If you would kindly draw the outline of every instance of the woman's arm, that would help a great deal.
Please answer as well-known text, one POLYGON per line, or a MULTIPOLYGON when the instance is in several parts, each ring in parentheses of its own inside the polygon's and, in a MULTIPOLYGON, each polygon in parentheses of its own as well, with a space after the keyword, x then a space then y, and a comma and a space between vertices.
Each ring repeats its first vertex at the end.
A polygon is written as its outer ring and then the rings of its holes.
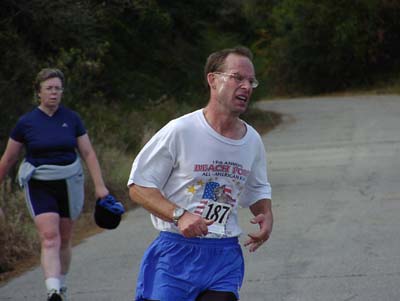
MULTIPOLYGON (((0 184, 2 183, 7 174, 10 169, 17 161, 20 153, 23 147, 23 144, 14 140, 10 138, 8 141, 6 148, 0 160, 0 184)), ((4 219, 4 213, 1 207, 0 208, 0 221, 1 223, 4 219)))
POLYGON ((109 192, 104 183, 99 163, 95 152, 90 141, 88 134, 85 134, 77 138, 78 149, 80 154, 86 165, 88 169, 93 183, 95 187, 95 192, 96 198, 100 198, 104 197, 109 194, 109 192))
POLYGON ((1 184, 10 169, 17 161, 20 153, 23 147, 23 144, 14 140, 10 138, 8 141, 6 148, 0 161, 0 182, 1 184))

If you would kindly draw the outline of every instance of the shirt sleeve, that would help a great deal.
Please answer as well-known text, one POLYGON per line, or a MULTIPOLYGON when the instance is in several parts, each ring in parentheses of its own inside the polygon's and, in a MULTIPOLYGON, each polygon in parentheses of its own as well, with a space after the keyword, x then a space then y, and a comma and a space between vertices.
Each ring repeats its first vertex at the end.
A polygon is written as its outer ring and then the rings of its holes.
POLYGON ((22 143, 26 142, 25 141, 23 126, 23 120, 24 119, 20 118, 17 123, 16 125, 12 130, 10 134, 10 138, 11 138, 16 141, 22 143))
POLYGON ((75 127, 76 137, 79 137, 87 133, 87 131, 85 127, 82 119, 78 113, 74 112, 76 122, 75 123, 75 127))
POLYGON ((162 189, 167 181, 174 167, 176 154, 175 147, 175 142, 172 123, 169 123, 152 137, 150 141, 144 146, 135 159, 133 163, 128 182, 128 187, 132 184, 136 184, 141 186, 162 189))
POLYGON ((239 202, 240 207, 248 207, 256 202, 261 199, 271 199, 272 192, 270 183, 268 182, 267 167, 266 155, 264 147, 261 139, 259 139, 258 146, 256 150, 257 154, 256 156, 244 190, 240 197, 239 202))

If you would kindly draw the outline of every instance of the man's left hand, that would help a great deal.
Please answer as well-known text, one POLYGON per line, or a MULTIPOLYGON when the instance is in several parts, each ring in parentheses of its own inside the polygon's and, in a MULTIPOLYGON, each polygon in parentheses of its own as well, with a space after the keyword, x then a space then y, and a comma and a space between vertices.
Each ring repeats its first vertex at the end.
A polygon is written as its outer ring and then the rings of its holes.
POLYGON ((260 229, 256 232, 250 233, 248 234, 249 238, 244 244, 245 247, 248 247, 249 251, 252 252, 256 251, 263 243, 269 239, 271 231, 272 230, 271 223, 269 223, 266 215, 264 214, 259 214, 249 221, 253 224, 258 224, 260 229))

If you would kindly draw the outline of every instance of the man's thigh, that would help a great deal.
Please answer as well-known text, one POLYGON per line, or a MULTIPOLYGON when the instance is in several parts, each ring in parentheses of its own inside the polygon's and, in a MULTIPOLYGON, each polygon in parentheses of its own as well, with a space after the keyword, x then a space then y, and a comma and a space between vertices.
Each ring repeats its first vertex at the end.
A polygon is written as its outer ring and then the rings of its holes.
POLYGON ((196 299, 196 301, 237 301, 236 295, 232 292, 224 292, 207 290, 199 295, 196 299))

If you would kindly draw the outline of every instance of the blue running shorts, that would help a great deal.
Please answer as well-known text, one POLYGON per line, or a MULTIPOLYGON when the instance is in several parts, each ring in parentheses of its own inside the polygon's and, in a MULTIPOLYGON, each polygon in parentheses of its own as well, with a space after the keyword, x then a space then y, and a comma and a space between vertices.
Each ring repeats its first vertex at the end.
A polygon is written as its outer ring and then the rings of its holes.
POLYGON ((29 209, 33 216, 38 215, 42 213, 53 212, 58 213, 61 217, 70 218, 69 205, 69 201, 66 182, 65 180, 58 180, 46 181, 33 179, 29 179, 28 186, 29 200, 27 200, 27 204, 29 209))
POLYGON ((141 265, 136 288, 136 301, 140 301, 145 299, 165 301, 194 301, 200 293, 207 290, 233 292, 239 300, 239 292, 244 276, 244 261, 241 247, 237 237, 217 239, 201 238, 186 238, 179 234, 162 231, 145 252, 141 265))

